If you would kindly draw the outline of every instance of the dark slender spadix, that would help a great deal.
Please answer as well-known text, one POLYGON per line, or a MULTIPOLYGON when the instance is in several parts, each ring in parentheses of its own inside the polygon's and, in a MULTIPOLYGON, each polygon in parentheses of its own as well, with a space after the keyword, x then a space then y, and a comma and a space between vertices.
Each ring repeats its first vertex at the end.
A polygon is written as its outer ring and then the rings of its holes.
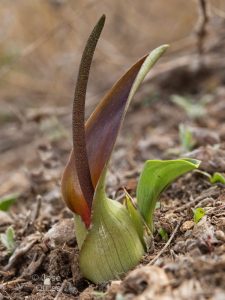
POLYGON ((87 86, 91 64, 97 43, 105 23, 105 15, 103 15, 97 23, 89 37, 84 50, 81 61, 75 91, 73 106, 73 145, 75 162, 75 166, 77 173, 81 189, 90 209, 93 199, 94 193, 94 189, 91 177, 91 173, 90 171, 87 152, 85 132, 85 103, 87 86))

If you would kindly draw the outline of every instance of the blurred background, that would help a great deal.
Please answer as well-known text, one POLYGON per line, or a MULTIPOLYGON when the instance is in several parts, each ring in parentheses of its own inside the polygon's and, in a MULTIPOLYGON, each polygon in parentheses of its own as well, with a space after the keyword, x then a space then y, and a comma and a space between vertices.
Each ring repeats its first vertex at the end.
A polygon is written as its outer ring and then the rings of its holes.
MULTIPOLYGON (((34 0, 30 1, 24 0, 15 1, 1 0, 0 5, 0 122, 0 195, 22 189, 27 183, 27 174, 30 166, 34 167, 37 160, 37 149, 42 142, 58 143, 62 153, 67 153, 70 146, 71 110, 76 76, 82 51, 89 33, 100 16, 104 13, 107 17, 106 24, 94 58, 89 83, 87 97, 87 113, 89 114, 104 93, 127 68, 141 56, 160 44, 169 43, 172 47, 162 61, 168 61, 185 53, 197 53, 195 31, 199 20, 197 0, 172 0, 168 1, 160 0, 116 0, 112 1, 106 0, 34 0)), ((223 19, 225 18, 225 0, 215 0, 211 2, 213 13, 223 19)))

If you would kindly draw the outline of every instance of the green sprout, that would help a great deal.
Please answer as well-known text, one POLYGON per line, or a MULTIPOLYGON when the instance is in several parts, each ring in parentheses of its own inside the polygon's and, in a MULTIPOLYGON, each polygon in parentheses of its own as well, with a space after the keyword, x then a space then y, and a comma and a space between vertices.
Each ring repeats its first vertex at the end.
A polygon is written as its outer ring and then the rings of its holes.
POLYGON ((3 245, 4 245, 7 250, 8 250, 9 254, 13 253, 13 252, 15 248, 15 234, 14 230, 11 226, 9 227, 8 227, 5 233, 0 234, 0 240, 3 245))
POLYGON ((205 215, 206 213, 204 209, 202 208, 195 208, 197 209, 192 209, 193 213, 194 222, 197 224, 205 215))
POLYGON ((199 170, 196 170, 196 172, 201 174, 207 177, 211 184, 222 183, 220 184, 225 184, 225 176, 223 175, 219 172, 214 172, 212 175, 207 172, 199 170))
POLYGON ((137 186, 137 200, 135 204, 127 194, 123 204, 108 198, 105 191, 106 176, 110 158, 120 129, 132 98, 147 74, 168 47, 168 45, 160 46, 134 64, 117 82, 101 101, 85 124, 85 100, 89 72, 93 55, 105 21, 105 16, 102 16, 93 30, 88 40, 81 60, 74 98, 72 119, 73 123, 73 147, 62 177, 62 194, 67 206, 74 212, 76 238, 80 252, 79 257, 79 265, 83 276, 95 283, 99 283, 121 277, 126 272, 137 265, 146 251, 154 229, 153 214, 160 195, 170 183, 183 174, 198 167, 199 161, 192 159, 181 159, 166 161, 155 160, 151 161, 146 161, 137 186))
POLYGON ((214 172, 212 176, 210 176, 210 181, 212 184, 219 183, 225 184, 225 178, 222 174, 218 172, 214 172))
POLYGON ((159 228, 158 232, 161 237, 163 241, 168 241, 169 238, 168 235, 167 231, 163 228, 161 228, 163 227, 159 228))

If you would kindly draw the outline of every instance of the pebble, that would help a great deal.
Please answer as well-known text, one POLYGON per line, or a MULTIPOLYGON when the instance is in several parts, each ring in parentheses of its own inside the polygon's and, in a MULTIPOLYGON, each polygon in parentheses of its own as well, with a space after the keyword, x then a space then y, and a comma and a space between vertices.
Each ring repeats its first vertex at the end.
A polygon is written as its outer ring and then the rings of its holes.
POLYGON ((193 228, 195 224, 194 221, 190 220, 186 221, 182 224, 180 228, 181 232, 185 232, 193 228))
POLYGON ((72 219, 64 219, 62 220, 56 224, 45 234, 43 239, 46 244, 51 248, 56 248, 54 247, 59 246, 69 242, 74 239, 75 239, 75 229, 74 220, 72 219))
POLYGON ((222 241, 225 242, 225 233, 221 230, 217 230, 215 233, 215 235, 217 239, 222 241))

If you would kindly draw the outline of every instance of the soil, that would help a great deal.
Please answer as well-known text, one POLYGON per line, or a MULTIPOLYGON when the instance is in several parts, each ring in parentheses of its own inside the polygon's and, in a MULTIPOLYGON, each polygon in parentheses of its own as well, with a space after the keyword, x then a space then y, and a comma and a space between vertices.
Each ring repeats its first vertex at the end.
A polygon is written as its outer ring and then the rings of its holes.
MULTIPOLYGON (((202 172, 194 171, 183 176, 175 182, 161 195, 159 207, 155 210, 155 223, 154 244, 136 268, 127 274, 120 280, 105 283, 97 286, 84 279, 78 269, 78 251, 75 238, 72 213, 66 208, 61 197, 60 188, 61 174, 71 148, 70 138, 61 126, 52 131, 56 124, 53 118, 49 118, 49 112, 45 114, 41 113, 26 119, 26 126, 17 119, 4 123, 1 132, 2 137, 9 126, 19 131, 26 144, 32 143, 32 137, 38 133, 40 123, 51 131, 41 139, 40 143, 27 147, 24 155, 36 149, 24 177, 20 175, 17 182, 19 193, 17 199, 8 212, 0 212, 1 223, 0 230, 3 233, 10 224, 15 230, 16 251, 10 256, 1 243, 0 248, 0 299, 25 299, 29 300, 42 299, 193 299, 225 299, 225 186, 221 183, 211 184, 208 178, 202 172), (193 221, 193 208, 203 208, 206 214, 197 224, 193 221), (168 238, 163 239, 159 232, 162 227, 168 238)), ((108 195, 117 201, 123 197, 123 186, 134 197, 138 178, 145 159, 168 159, 180 157, 194 157, 202 161, 200 170, 211 173, 219 172, 225 176, 225 77, 219 65, 206 65, 202 60, 198 66, 192 64, 181 68, 175 65, 173 69, 145 84, 133 103, 128 113, 113 155, 108 176, 108 195), (179 137, 179 126, 182 123, 189 127, 195 142, 191 149, 183 149, 179 137), (198 106, 195 116, 172 101, 174 93, 192 103, 192 107, 198 106), (199 115, 200 107, 204 109, 199 115)), ((58 118, 62 124, 70 124, 70 107, 64 113, 59 113, 58 118)), ((15 185, 16 179, 13 168, 9 173, 6 190, 15 185)), ((9 138, 2 152, 15 141, 9 138)), ((222 48, 211 50, 220 57, 222 48)), ((17 156, 17 148, 13 154, 17 156)))

